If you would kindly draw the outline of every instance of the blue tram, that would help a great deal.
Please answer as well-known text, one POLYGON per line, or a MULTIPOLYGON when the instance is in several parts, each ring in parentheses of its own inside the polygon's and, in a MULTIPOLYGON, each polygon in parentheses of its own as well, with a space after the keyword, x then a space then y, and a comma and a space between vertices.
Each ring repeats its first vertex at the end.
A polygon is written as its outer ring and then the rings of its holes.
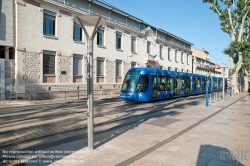
MULTIPOLYGON (((205 93, 206 83, 206 76, 197 74, 185 73, 166 70, 157 69, 151 68, 132 68, 128 70, 128 71, 124 79, 121 90, 120 97, 123 101, 142 102, 146 102, 166 99, 171 98, 186 96, 198 94, 205 93)), ((209 76, 209 92, 222 91, 222 78, 211 76, 209 76)))

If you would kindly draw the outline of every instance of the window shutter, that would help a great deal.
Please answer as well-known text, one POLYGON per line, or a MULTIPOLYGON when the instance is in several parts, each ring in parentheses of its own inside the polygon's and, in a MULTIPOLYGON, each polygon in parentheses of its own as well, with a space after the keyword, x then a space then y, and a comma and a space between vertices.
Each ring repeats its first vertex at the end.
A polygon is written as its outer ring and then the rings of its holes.
POLYGON ((73 55, 73 75, 82 75, 82 56, 80 55, 73 55))
POLYGON ((55 54, 54 52, 44 51, 43 58, 43 74, 55 74, 55 54), (52 54, 47 54, 50 53, 52 54))
POLYGON ((104 60, 97 60, 97 76, 104 76, 104 60))
POLYGON ((116 64, 116 77, 121 77, 121 61, 117 61, 116 64))

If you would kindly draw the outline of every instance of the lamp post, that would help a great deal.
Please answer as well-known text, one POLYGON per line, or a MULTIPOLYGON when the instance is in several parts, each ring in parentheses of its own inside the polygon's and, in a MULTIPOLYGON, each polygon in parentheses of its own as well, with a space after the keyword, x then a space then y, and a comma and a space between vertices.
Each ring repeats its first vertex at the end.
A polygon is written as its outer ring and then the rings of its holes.
POLYGON ((95 36, 97 31, 102 25, 106 24, 106 20, 102 17, 101 16, 89 15, 79 15, 81 16, 77 16, 73 19, 75 23, 80 24, 84 32, 87 39, 87 94, 88 102, 87 100, 88 110, 87 114, 88 120, 88 144, 89 150, 93 150, 94 148, 94 123, 93 104, 93 40, 95 36))

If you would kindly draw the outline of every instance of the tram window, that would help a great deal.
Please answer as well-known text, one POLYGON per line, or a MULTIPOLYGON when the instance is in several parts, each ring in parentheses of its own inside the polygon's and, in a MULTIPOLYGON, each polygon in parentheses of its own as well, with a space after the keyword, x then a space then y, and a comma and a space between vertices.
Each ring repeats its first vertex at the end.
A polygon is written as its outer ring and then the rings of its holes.
POLYGON ((135 84, 139 74, 139 72, 128 72, 126 75, 126 76, 123 83, 121 91, 124 92, 133 92, 134 90, 135 84))
POLYGON ((166 78, 166 82, 167 86, 166 89, 168 90, 172 90, 172 77, 168 76, 166 78))
POLYGON ((215 79, 214 78, 213 83, 214 87, 217 87, 217 80, 215 79))
POLYGON ((136 92, 145 92, 147 90, 149 83, 149 79, 148 75, 140 75, 140 77, 137 85, 136 92))
POLYGON ((191 86, 190 85, 190 77, 186 77, 185 80, 187 90, 188 88, 189 90, 191 86))
POLYGON ((219 82, 218 85, 219 83, 219 88, 222 88, 222 82, 220 78, 218 81, 219 82))
POLYGON ((186 86, 185 82, 183 77, 180 77, 180 86, 181 90, 184 90, 186 86))
POLYGON ((186 77, 180 77, 180 86, 181 90, 186 90, 184 89, 190 88, 190 78, 186 77))
POLYGON ((199 78, 195 78, 194 81, 194 87, 195 89, 200 88, 200 79, 199 78))
POLYGON ((152 78, 153 90, 157 90, 157 86, 156 81, 157 83, 156 76, 152 76, 152 78))
POLYGON ((202 80, 202 88, 203 90, 206 89, 206 79, 204 78, 202 78, 203 82, 202 80))
POLYGON ((158 87, 159 91, 163 91, 167 88, 165 88, 166 84, 166 80, 165 76, 158 76, 158 87))

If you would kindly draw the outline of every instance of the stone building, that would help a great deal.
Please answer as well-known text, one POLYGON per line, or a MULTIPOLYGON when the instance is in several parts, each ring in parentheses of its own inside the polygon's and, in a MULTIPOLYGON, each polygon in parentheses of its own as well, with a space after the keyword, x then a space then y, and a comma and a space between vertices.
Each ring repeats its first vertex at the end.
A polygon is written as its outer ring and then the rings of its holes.
POLYGON ((86 38, 81 27, 73 22, 73 18, 79 15, 100 15, 107 20, 107 24, 100 28, 97 33, 94 40, 94 89, 108 89, 119 88, 128 69, 132 67, 159 67, 163 69, 173 70, 187 72, 192 72, 192 60, 191 43, 166 31, 148 24, 142 20, 105 3, 95 0, 14 0, 9 0, 13 2, 13 6, 15 13, 13 17, 15 23, 14 27, 15 31, 13 38, 15 42, 13 46, 15 51, 15 88, 16 92, 21 93, 32 91, 38 92, 52 90, 50 91, 82 90, 87 88, 86 81, 86 67, 87 61, 86 57, 87 53, 86 38), (158 64, 156 64, 156 59, 158 59, 158 64))
POLYGON ((15 25, 14 18, 15 15, 14 10, 14 1, 10 0, 1 0, 0 5, 1 14, 0 17, 0 81, 0 99, 4 99, 6 95, 7 97, 11 95, 9 94, 15 90, 15 83, 14 74, 15 70, 14 65, 15 51, 14 44, 15 46, 14 35, 15 31, 14 26, 15 25))
POLYGON ((209 52, 204 49, 205 48, 200 49, 192 47, 191 50, 192 50, 193 62, 192 69, 193 73, 207 75, 215 76, 219 77, 223 77, 223 68, 225 68, 225 78, 228 78, 228 68, 226 68, 226 65, 222 64, 216 64, 212 62, 210 62, 209 57, 209 52))

